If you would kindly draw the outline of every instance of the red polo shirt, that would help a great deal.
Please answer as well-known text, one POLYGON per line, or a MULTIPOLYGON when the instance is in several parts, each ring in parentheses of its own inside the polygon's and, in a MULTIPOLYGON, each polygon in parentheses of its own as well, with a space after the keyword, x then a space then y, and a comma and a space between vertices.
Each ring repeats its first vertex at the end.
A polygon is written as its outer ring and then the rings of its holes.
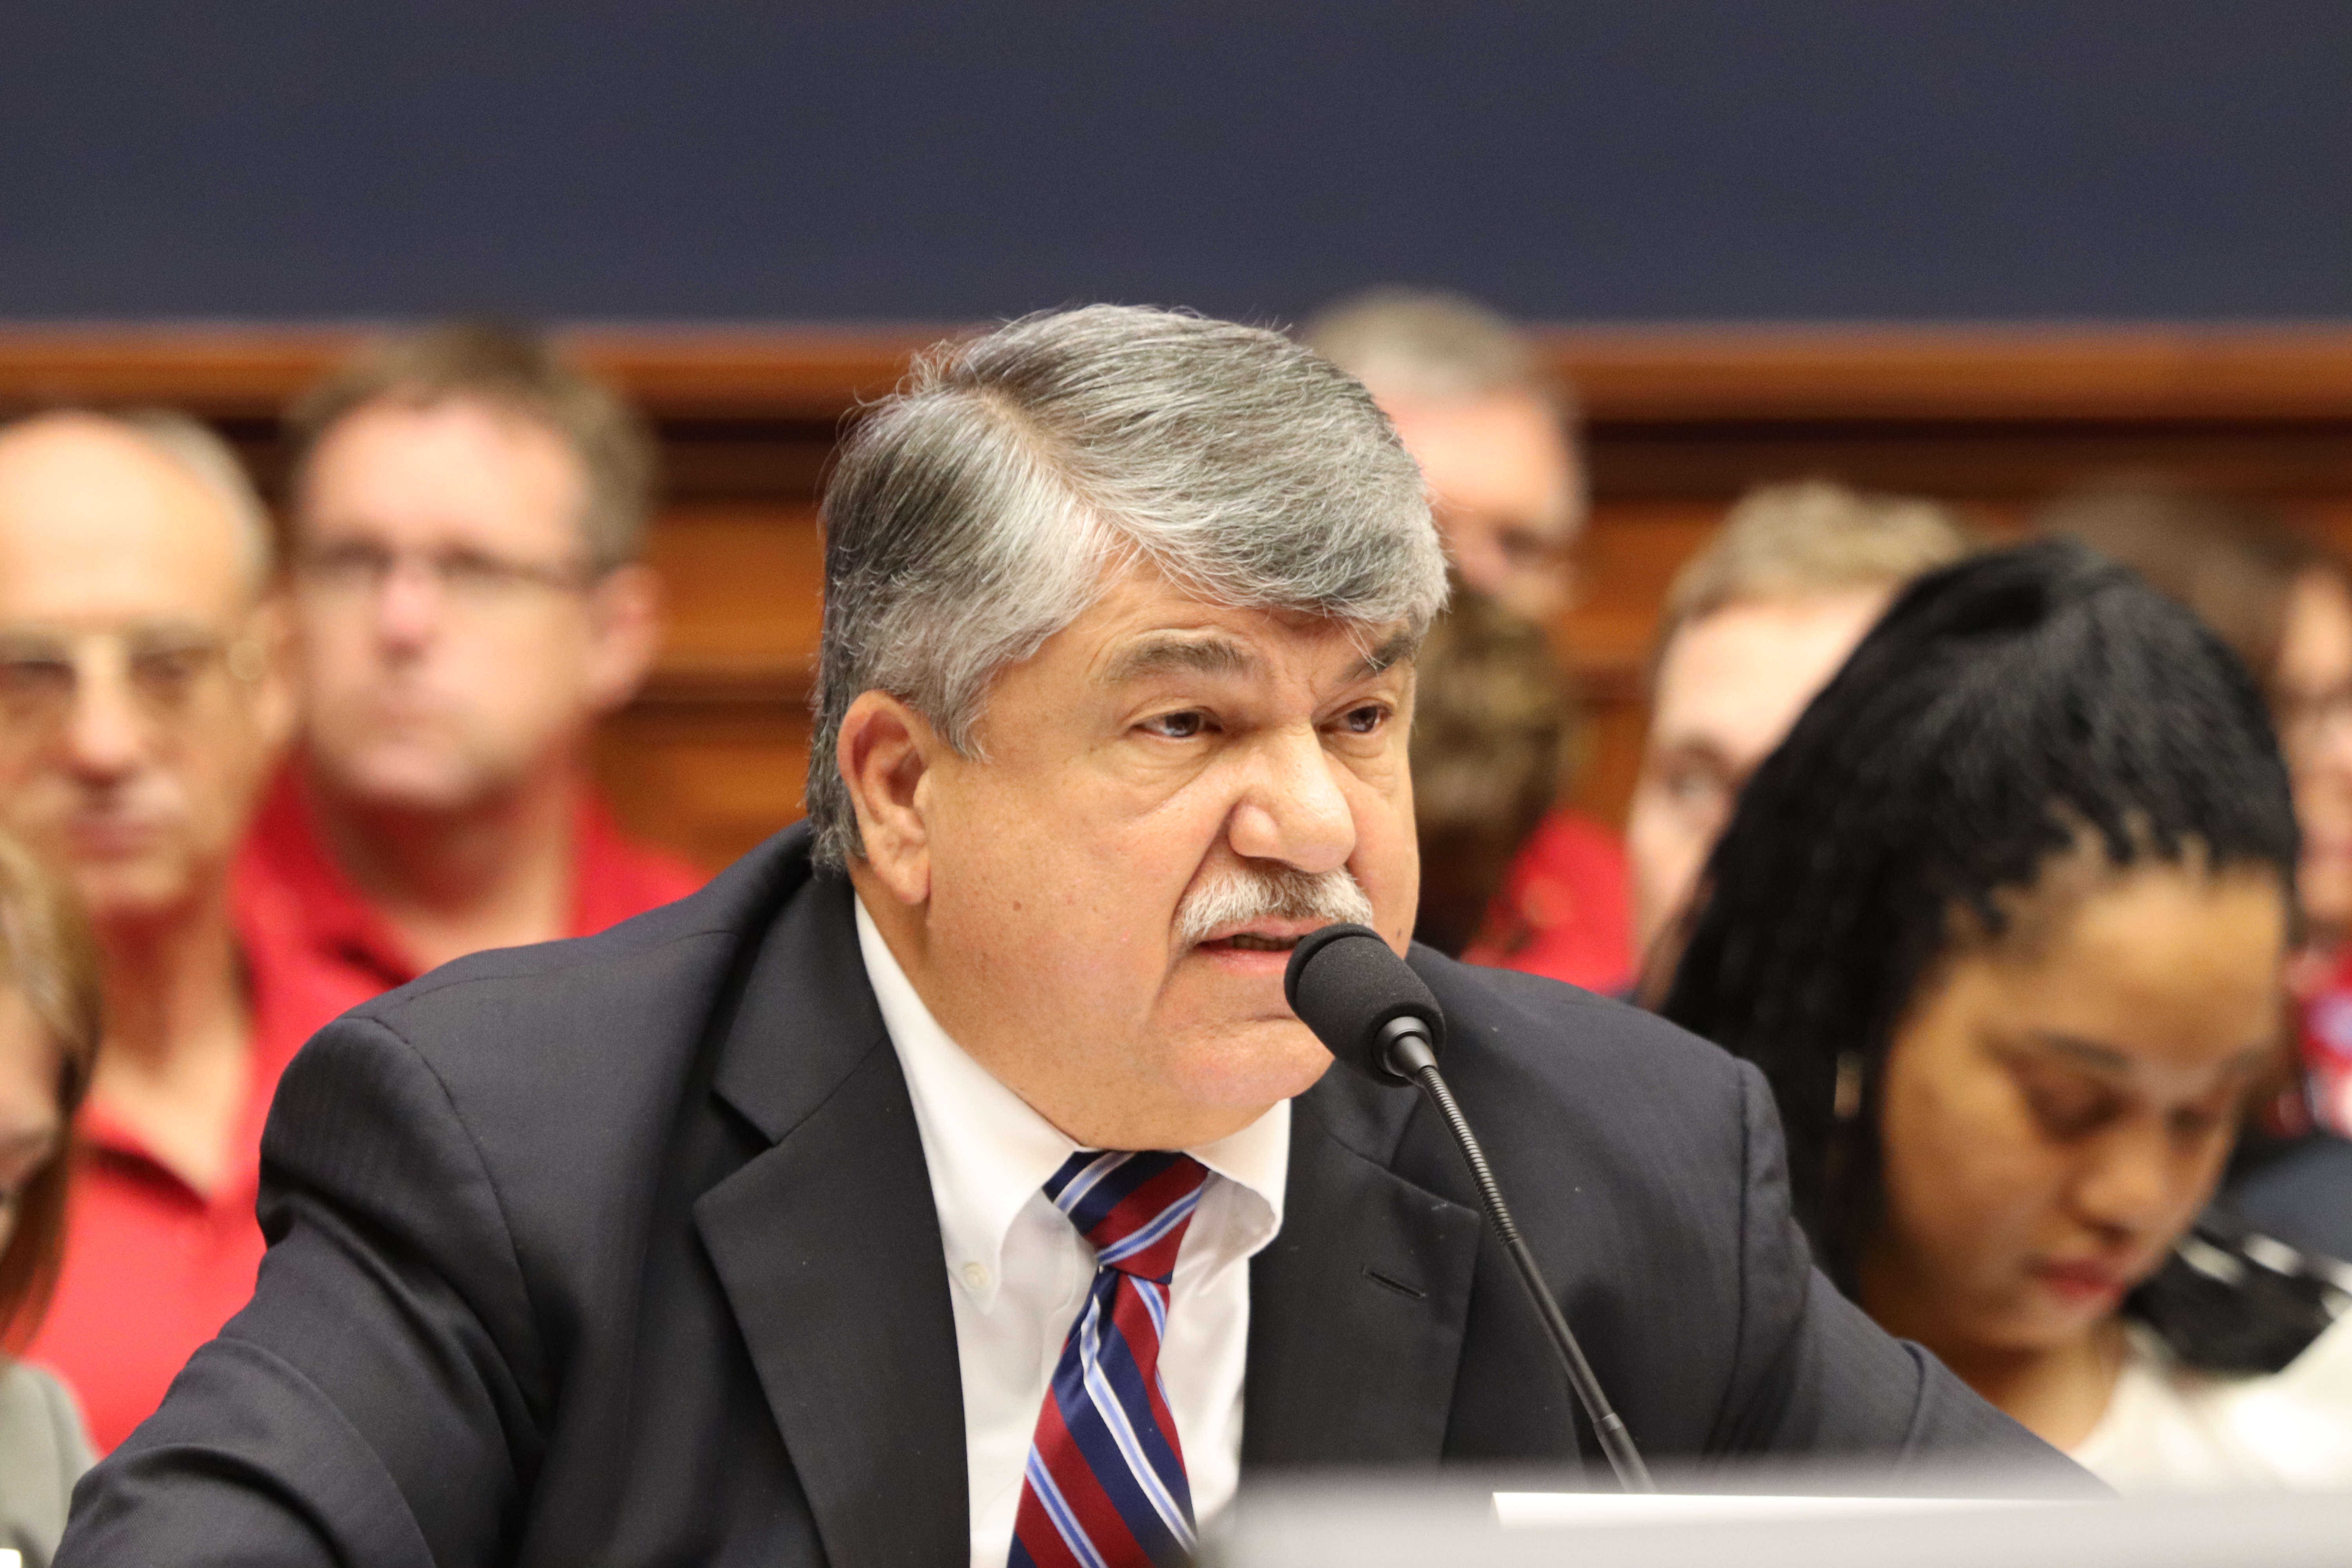
MULTIPOLYGON (((394 931, 326 856, 296 780, 288 773, 275 781, 233 871, 231 906, 247 967, 254 1029, 252 1078, 230 1174, 211 1194, 198 1193, 156 1162, 133 1133, 93 1104, 82 1113, 81 1161, 70 1203, 65 1262, 56 1300, 27 1356, 60 1373, 79 1395, 100 1448, 113 1448, 157 1405, 180 1366, 249 1298, 264 1247, 256 1217, 260 1131, 281 1070, 300 1045, 332 1017, 421 973, 394 931)), ((682 862, 626 840, 601 802, 583 793, 575 832, 570 934, 584 935, 695 890, 705 879, 682 862)))
POLYGON ((58 1291, 26 1357, 54 1370, 75 1389, 100 1451, 116 1447, 154 1407, 189 1354, 215 1333, 250 1295, 263 1247, 255 1215, 260 1131, 280 1073, 304 1039, 349 1005, 342 991, 267 941, 257 941, 252 913, 241 901, 236 914, 246 962, 253 1029, 251 1077, 230 1166, 221 1184, 208 1194, 193 1188, 152 1158, 136 1133, 92 1102, 78 1120, 78 1168, 70 1192, 65 1251, 58 1291))
MULTIPOLYGON (((328 854, 298 776, 289 768, 274 781, 250 831, 237 868, 240 896, 249 902, 265 889, 275 889, 288 913, 283 920, 265 921, 264 940, 274 943, 344 994, 337 1013, 417 977, 424 970, 389 921, 368 901, 328 854)), ((587 935, 698 890, 707 878, 681 860, 626 838, 596 793, 583 787, 576 808, 568 936, 587 935)))
POLYGON ((1549 813, 1516 858, 1478 934, 1464 955, 1465 961, 1541 974, 1604 994, 1621 994, 1635 978, 1630 928, 1628 872, 1624 853, 1614 835, 1588 816, 1565 809, 1549 813))

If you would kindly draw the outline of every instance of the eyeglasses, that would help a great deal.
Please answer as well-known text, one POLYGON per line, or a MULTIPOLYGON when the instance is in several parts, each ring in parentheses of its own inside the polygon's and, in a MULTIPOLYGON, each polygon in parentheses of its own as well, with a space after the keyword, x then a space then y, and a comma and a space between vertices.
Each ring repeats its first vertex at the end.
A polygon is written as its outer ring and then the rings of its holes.
POLYGON ((222 673, 245 683, 259 679, 265 657, 257 639, 228 637, 191 628, 163 626, 72 636, 0 630, 0 722, 11 738, 24 738, 60 728, 69 721, 83 690, 119 682, 140 716, 151 723, 172 726, 192 717, 206 689, 222 673))
POLYGON ((435 551, 390 549, 370 542, 352 541, 317 544, 300 552, 293 567, 298 589, 317 598, 352 604, 376 598, 397 574, 412 574, 430 578, 446 605, 460 611, 491 612, 540 593, 575 593, 588 586, 595 574, 581 563, 547 563, 519 561, 464 547, 435 551))

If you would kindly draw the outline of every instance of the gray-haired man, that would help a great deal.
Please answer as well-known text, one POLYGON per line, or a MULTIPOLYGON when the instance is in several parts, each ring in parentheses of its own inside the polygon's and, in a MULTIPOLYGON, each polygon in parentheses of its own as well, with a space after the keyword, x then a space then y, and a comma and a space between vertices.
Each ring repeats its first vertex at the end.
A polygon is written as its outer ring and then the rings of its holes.
MULTIPOLYGON (((852 440, 828 498, 828 597, 812 814, 691 900, 589 941, 466 960, 330 1027, 289 1071, 268 1135, 270 1253, 254 1305, 192 1363, 163 1413, 98 1472, 58 1562, 290 1563, 1141 1563, 1182 1551, 1248 1468, 1470 1458, 1575 1461, 1588 1443, 1451 1143, 1410 1097, 1341 1077, 1282 1002, 1286 949, 1332 919, 1367 920, 1403 949, 1418 880, 1404 753, 1414 642, 1443 595, 1442 562, 1414 470, 1360 385, 1276 334, 1151 310, 1096 309, 1024 321, 934 360, 852 440)), ((1465 969, 1414 950, 1453 1021, 1452 1072, 1601 1374, 1651 1454, 2046 1452, 1929 1361, 1884 1337, 1811 1272, 1788 1212, 1769 1096, 1753 1072, 1662 1023, 1543 982, 1465 969)))

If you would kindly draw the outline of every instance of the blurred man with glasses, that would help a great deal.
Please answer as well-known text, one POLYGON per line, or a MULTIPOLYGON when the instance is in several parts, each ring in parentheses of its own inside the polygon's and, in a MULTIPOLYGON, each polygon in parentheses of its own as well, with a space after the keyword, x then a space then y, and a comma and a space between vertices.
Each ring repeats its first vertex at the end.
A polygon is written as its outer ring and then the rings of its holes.
POLYGON ((88 1110, 57 1300, 28 1356, 60 1372, 84 1402, 97 1443, 111 1447, 156 1404, 181 1364, 250 1294, 263 1246, 255 1218, 259 1131, 280 1067, 336 1006, 252 938, 231 904, 234 852, 292 718, 278 613, 266 598, 272 557, 267 519, 231 453, 200 426, 173 416, 51 414, 0 430, 0 825, 22 838, 76 889, 100 940, 105 1031, 88 1110))
POLYGON ((654 570, 637 560, 647 508, 649 456, 644 434, 614 395, 562 361, 538 334, 496 322, 450 322, 369 349, 308 395, 292 411, 291 605, 305 717, 293 764, 271 787, 243 868, 250 889, 287 910, 290 942, 353 1004, 467 952, 586 934, 693 890, 702 879, 682 864, 624 839, 587 774, 593 725, 635 693, 657 649, 660 592, 654 570))

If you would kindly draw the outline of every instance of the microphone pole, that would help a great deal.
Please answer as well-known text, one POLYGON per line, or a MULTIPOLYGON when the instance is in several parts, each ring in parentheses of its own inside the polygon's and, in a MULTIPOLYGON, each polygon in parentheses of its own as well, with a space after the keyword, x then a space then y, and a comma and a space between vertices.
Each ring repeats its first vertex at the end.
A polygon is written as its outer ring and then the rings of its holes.
POLYGON ((1488 1161, 1437 1065, 1444 1027, 1443 1013, 1426 986, 1377 933, 1363 925, 1336 923, 1300 940, 1286 965, 1285 991, 1294 1011, 1340 1061, 1384 1084, 1418 1087, 1449 1129, 1468 1164, 1488 1222, 1518 1272, 1551 1345, 1624 1492, 1653 1493, 1657 1489, 1626 1427, 1609 1400, 1516 1224, 1488 1161))

